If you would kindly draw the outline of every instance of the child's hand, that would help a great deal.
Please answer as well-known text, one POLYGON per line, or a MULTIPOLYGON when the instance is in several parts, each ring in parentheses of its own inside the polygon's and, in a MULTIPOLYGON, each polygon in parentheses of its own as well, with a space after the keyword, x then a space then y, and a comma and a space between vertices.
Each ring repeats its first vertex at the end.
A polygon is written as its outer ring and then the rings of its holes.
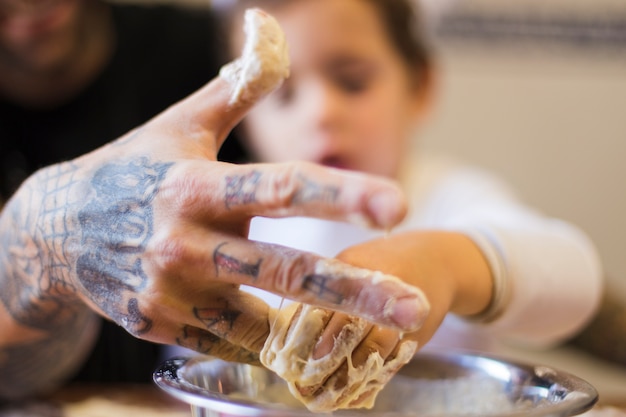
MULTIPOLYGON (((447 314, 451 312, 463 316, 472 316, 480 313, 488 307, 492 296, 492 276, 488 264, 480 251, 470 238, 460 233, 443 232, 417 231, 394 235, 353 246, 343 251, 337 258, 352 265, 380 271, 397 276, 406 282, 421 289, 430 302, 430 313, 419 330, 412 333, 404 334, 404 338, 418 341, 420 348, 430 340, 447 314)), ((396 340, 390 339, 382 344, 381 349, 388 349, 396 344, 396 340)))

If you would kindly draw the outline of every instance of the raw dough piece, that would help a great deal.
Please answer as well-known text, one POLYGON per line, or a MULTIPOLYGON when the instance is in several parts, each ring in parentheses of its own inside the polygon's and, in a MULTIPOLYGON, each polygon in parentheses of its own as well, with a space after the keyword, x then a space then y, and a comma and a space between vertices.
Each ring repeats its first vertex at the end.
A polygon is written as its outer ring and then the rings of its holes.
POLYGON ((259 9, 247 9, 244 16, 244 30, 246 38, 241 57, 226 65, 220 71, 220 76, 230 82, 233 88, 230 101, 231 105, 253 102, 277 88, 289 74, 289 61, 287 44, 284 34, 277 21, 270 15, 259 9))
POLYGON ((365 335, 369 324, 366 320, 352 316, 350 323, 345 326, 335 340, 334 347, 330 353, 318 359, 312 357, 313 350, 325 326, 326 318, 333 313, 324 309, 304 304, 294 303, 281 310, 273 311, 276 316, 270 319, 270 334, 261 352, 260 359, 263 364, 287 381, 291 393, 313 412, 327 412, 344 408, 371 408, 378 393, 398 370, 411 359, 417 348, 417 342, 411 341, 402 342, 395 358, 385 361, 378 352, 372 352, 363 365, 355 367, 351 359, 352 353, 365 335), (333 373, 345 362, 349 371, 339 380, 340 376, 333 373))

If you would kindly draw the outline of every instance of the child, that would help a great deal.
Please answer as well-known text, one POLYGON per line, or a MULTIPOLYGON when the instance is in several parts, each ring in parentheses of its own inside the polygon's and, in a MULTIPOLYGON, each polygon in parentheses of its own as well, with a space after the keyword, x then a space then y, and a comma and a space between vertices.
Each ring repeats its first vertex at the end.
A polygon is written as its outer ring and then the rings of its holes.
MULTIPOLYGON (((403 336, 425 344, 437 332, 433 345, 487 349, 493 340, 506 340, 533 347, 548 347, 573 335, 588 321, 597 307, 602 289, 601 269, 595 249, 584 234, 569 223, 545 217, 517 201, 511 191, 496 178, 483 171, 426 155, 416 156, 410 150, 410 140, 432 106, 434 70, 419 22, 409 0, 239 0, 231 11, 234 54, 241 49, 240 18, 244 8, 258 6, 272 14, 284 28, 290 48, 291 74, 282 87, 251 110, 242 127, 249 148, 259 160, 269 162, 304 160, 342 169, 364 171, 399 180, 410 199, 410 212, 402 225, 387 236, 343 224, 304 218, 286 219, 255 218, 251 225, 249 238, 292 246, 326 255, 335 255, 350 263, 396 275, 421 288, 429 298, 432 313, 417 333, 403 336)), ((380 334, 375 341, 391 352, 397 340, 380 334)))

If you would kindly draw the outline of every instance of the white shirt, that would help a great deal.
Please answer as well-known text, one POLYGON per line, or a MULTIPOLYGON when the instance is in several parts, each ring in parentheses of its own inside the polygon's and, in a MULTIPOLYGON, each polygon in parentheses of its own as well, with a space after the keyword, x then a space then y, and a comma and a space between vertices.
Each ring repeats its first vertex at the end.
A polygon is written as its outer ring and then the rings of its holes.
MULTIPOLYGON (((504 311, 497 319, 487 324, 472 322, 449 315, 429 345, 487 350, 494 340, 504 340, 530 347, 549 347, 574 334, 590 319, 599 304, 603 286, 602 273, 599 258, 594 247, 585 234, 572 225, 560 220, 549 218, 521 204, 508 187, 495 177, 483 171, 431 156, 422 156, 411 161, 401 178, 401 182, 409 199, 409 215, 393 232, 420 229, 452 230, 465 233, 479 246, 489 263, 493 273, 505 280, 511 292, 504 311)), ((348 224, 301 217, 282 219, 254 218, 248 235, 250 239, 279 244, 332 257, 348 246, 383 235, 383 232, 364 229, 348 224)), ((252 289, 271 304, 277 305, 280 298, 252 289)))

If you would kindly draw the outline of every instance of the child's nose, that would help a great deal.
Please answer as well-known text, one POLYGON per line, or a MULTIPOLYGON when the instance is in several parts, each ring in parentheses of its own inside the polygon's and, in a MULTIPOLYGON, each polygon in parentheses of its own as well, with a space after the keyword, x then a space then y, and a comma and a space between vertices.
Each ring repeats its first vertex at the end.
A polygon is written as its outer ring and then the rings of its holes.
POLYGON ((340 121, 344 108, 343 102, 339 93, 330 83, 320 82, 314 82, 306 86, 305 91, 302 97, 306 115, 306 119, 313 123, 318 127, 327 127, 332 126, 340 121))

